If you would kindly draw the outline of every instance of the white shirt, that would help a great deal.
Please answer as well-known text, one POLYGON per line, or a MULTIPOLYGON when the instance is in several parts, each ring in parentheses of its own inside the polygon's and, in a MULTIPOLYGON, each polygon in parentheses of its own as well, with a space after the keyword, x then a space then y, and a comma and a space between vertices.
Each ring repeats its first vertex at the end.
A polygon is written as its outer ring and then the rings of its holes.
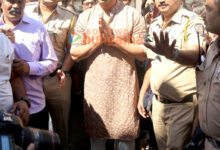
POLYGON ((10 40, 2 33, 0 33, 0 71, 0 109, 4 109, 9 112, 13 105, 13 97, 11 85, 9 81, 10 80, 11 72, 11 67, 13 62, 14 52, 14 47, 10 40))

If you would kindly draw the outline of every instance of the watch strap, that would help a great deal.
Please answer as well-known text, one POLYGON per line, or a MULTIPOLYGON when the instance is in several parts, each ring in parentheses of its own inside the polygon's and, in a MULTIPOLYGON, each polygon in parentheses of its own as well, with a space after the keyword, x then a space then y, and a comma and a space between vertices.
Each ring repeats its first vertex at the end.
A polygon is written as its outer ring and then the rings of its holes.
POLYGON ((31 101, 26 97, 21 97, 20 100, 21 101, 27 102, 26 103, 30 109, 31 105, 31 101))
POLYGON ((179 54, 179 50, 175 48, 174 51, 174 56, 170 58, 170 59, 175 61, 177 58, 179 54))

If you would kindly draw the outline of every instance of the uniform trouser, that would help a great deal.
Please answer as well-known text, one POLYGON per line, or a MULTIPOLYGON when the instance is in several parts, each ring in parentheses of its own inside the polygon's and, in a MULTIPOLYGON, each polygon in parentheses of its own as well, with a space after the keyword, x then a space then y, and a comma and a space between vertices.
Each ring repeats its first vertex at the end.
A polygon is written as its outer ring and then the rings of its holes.
MULTIPOLYGON (((135 142, 134 140, 130 141, 115 140, 114 149, 115 150, 135 150, 135 142)), ((102 139, 90 139, 91 143, 91 150, 106 150, 105 144, 106 146, 106 140, 102 139)))
POLYGON ((159 150, 182 150, 189 141, 191 137, 191 132, 194 116, 195 107, 196 103, 196 99, 195 98, 194 102, 180 103, 165 104, 160 102, 156 100, 155 96, 153 97, 152 118, 155 135, 159 150))
POLYGON ((69 74, 67 74, 66 77, 66 82, 64 87, 60 89, 59 86, 58 76, 48 77, 50 78, 44 78, 43 82, 43 86, 46 98, 46 103, 52 119, 53 128, 55 132, 57 132, 61 140, 61 145, 63 150, 69 149, 68 148, 68 131, 69 115, 71 99, 71 86, 72 82, 71 78, 69 74))
POLYGON ((211 142, 209 142, 206 138, 205 143, 205 150, 220 150, 220 148, 215 148, 211 142))

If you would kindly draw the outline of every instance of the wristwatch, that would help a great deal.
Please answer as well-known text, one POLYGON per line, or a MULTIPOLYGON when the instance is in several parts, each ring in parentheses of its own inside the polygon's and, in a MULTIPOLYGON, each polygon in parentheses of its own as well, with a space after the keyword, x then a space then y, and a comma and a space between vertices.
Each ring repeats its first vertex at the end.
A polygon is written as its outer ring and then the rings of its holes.
POLYGON ((174 49, 174 53, 173 57, 169 58, 174 61, 177 59, 177 58, 179 54, 179 50, 175 48, 174 49))
POLYGON ((65 75, 69 74, 69 71, 61 69, 64 73, 65 75))
POLYGON ((31 105, 31 101, 26 97, 21 97, 19 101, 23 101, 26 102, 26 103, 30 109, 31 105))

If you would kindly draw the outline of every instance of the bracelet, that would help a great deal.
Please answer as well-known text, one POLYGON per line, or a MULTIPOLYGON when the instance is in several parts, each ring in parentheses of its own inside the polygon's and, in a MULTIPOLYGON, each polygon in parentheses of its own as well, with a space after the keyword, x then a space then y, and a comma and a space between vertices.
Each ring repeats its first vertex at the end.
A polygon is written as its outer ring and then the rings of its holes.
POLYGON ((174 51, 174 57, 173 55, 170 59, 175 61, 177 58, 179 54, 179 50, 175 48, 174 49, 175 53, 174 51))
POLYGON ((26 103, 30 109, 31 106, 31 103, 29 99, 26 97, 21 97, 19 101, 23 101, 26 102, 26 103))

